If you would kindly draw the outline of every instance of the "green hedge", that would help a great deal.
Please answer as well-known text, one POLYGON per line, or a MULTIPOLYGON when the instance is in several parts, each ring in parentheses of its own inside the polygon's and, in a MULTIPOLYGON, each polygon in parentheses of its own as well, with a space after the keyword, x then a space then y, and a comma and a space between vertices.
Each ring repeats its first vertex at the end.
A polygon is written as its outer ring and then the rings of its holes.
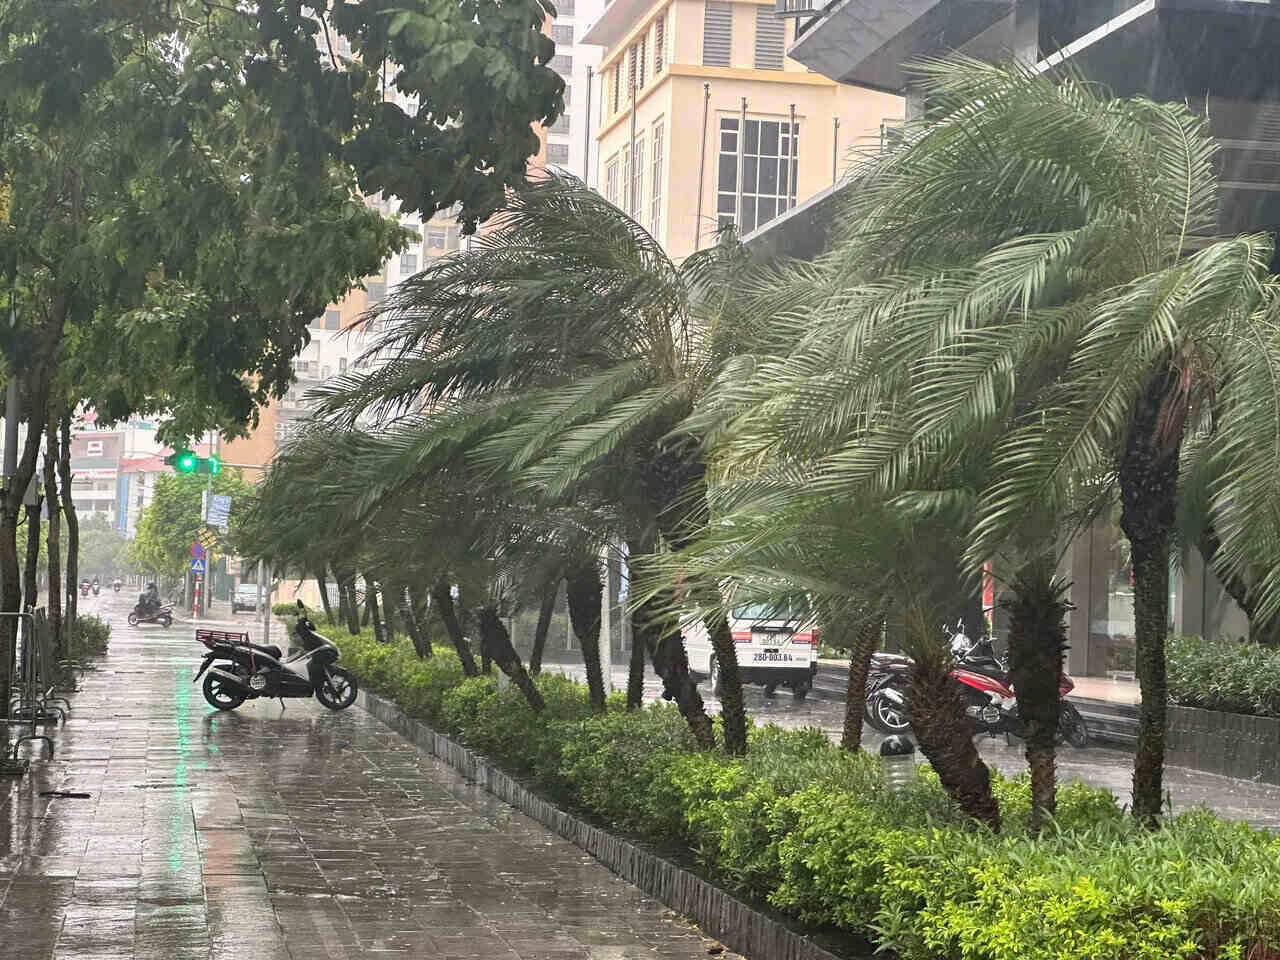
POLYGON ((1168 682, 1170 698, 1179 705, 1236 713, 1280 718, 1280 650, 1233 639, 1209 639, 1187 636, 1171 638, 1168 647, 1168 682))
POLYGON ((71 658, 77 660, 92 656, 101 656, 107 652, 111 629, 109 623, 94 615, 79 614, 71 624, 68 636, 68 649, 71 658))
POLYGON ((1057 823, 1036 841, 1023 828, 1031 802, 1026 778, 995 780, 1008 827, 999 837, 975 827, 956 812, 927 767, 920 767, 918 787, 901 796, 885 792, 876 757, 839 751, 820 730, 784 731, 772 726, 752 729, 750 754, 741 760, 695 750, 680 714, 666 703, 626 714, 619 695, 605 715, 592 715, 582 686, 554 675, 537 678, 548 708, 536 716, 513 687, 500 694, 494 678, 465 679, 451 650, 420 662, 407 642, 378 645, 367 631, 355 639, 334 631, 346 663, 366 686, 395 700, 406 712, 467 743, 556 797, 641 840, 687 848, 719 884, 800 919, 846 930, 910 960, 1157 960, 1204 958, 1240 960, 1280 948, 1280 838, 1201 810, 1170 818, 1157 833, 1137 827, 1106 791, 1073 783, 1060 789, 1057 823))

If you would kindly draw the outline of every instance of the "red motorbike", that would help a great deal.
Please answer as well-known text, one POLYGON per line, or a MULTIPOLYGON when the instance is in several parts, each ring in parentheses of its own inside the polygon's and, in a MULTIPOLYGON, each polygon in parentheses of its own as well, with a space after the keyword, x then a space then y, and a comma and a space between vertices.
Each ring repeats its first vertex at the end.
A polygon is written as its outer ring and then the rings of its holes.
MULTIPOLYGON (((975 733, 1021 737, 1026 733, 1018 713, 1015 694, 1009 682, 1007 665, 996 656, 991 640, 988 636, 971 643, 958 624, 951 643, 957 666, 949 674, 963 688, 966 698, 966 715, 975 733)), ((907 732, 910 726, 906 713, 907 674, 913 662, 907 657, 879 654, 873 657, 866 700, 865 717, 874 728, 884 733, 899 734, 907 732)), ((1075 687, 1072 680, 1064 671, 1058 680, 1061 702, 1057 740, 1078 748, 1086 746, 1089 740, 1087 725, 1075 706, 1064 698, 1075 687)))

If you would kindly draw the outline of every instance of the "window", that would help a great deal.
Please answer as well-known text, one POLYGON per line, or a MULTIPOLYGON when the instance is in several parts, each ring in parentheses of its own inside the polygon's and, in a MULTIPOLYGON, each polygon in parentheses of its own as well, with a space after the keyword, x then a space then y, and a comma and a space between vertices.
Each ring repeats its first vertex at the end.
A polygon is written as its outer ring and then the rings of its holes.
POLYGON ((570 25, 553 25, 551 29, 551 36, 554 42, 558 45, 573 45, 574 41, 574 27, 570 25))
POLYGON ((763 6, 756 6, 755 33, 754 68, 764 70, 782 70, 785 56, 785 21, 776 16, 773 9, 763 6))
POLYGON ((704 7, 704 26, 702 60, 704 65, 730 67, 733 8, 731 3, 714 0, 707 0, 704 7))
POLYGON ((562 96, 563 102, 566 108, 571 107, 572 95, 572 87, 570 84, 566 84, 563 91, 562 96))
POLYGON ((310 319, 308 326, 314 329, 320 329, 323 325, 323 317, 319 316, 310 319))
POLYGON ((446 249, 452 251, 459 250, 459 240, 460 232, 458 227, 451 226, 446 229, 446 249))
MULTIPOLYGON (((791 174, 792 149, 798 159, 798 123, 794 145, 787 120, 750 120, 746 122, 745 138, 741 152, 742 198, 741 222, 737 225, 741 234, 749 233, 794 205, 795 195, 791 174)), ((739 118, 721 118, 718 169, 717 220, 721 227, 736 221, 739 161, 739 118)))
POLYGON ((401 274, 412 274, 417 272, 418 262, 416 253, 405 252, 401 254, 400 263, 401 274))
POLYGON ((663 70, 665 62, 665 12, 656 19, 654 26, 654 71, 655 75, 663 70))
POLYGON ((559 116, 549 129, 552 133, 570 133, 570 116, 566 113, 559 116))
POLYGON ((574 16, 575 12, 575 0, 560 0, 555 5, 557 15, 562 16, 574 16))
POLYGON ((103 456, 104 443, 100 440, 91 440, 86 442, 86 456, 103 456))
POLYGON ((426 232, 427 237, 426 242, 427 249, 444 249, 446 244, 447 235, 446 228, 438 226, 429 226, 426 232))
POLYGON ((618 160, 616 156, 608 161, 606 165, 605 180, 605 196, 607 201, 618 206, 619 180, 618 160))
POLYGON ((385 298, 386 292, 386 284, 382 281, 371 281, 366 284, 367 290, 367 300, 370 305, 378 303, 385 298))
POLYGON ((612 69, 612 78, 613 82, 612 86, 611 109, 611 113, 617 113, 619 109, 620 95, 621 71, 621 62, 612 69))
POLYGON ((643 175, 645 167, 645 145, 643 135, 638 135, 633 146, 633 162, 631 166, 632 175, 631 190, 631 199, 629 211, 633 217, 640 218, 644 200, 643 193, 643 175))
POLYGON ((661 220, 662 182, 662 172, 664 145, 664 123, 660 121, 654 125, 652 135, 652 163, 650 216, 649 229, 651 234, 657 237, 659 233, 661 220))
POLYGON ((341 324, 341 312, 335 309, 326 310, 324 317, 324 328, 328 330, 336 330, 340 328, 341 324))
POLYGON ((563 166, 567 166, 569 159, 569 145, 562 143, 548 143, 547 148, 547 162, 553 164, 563 166))
POLYGON ((560 74, 571 74, 573 70, 573 56, 557 54, 552 57, 549 65, 551 69, 560 74))
POLYGON ((629 100, 637 88, 637 60, 638 50, 637 45, 633 45, 629 48, 627 56, 628 70, 628 78, 627 95, 629 100))
POLYGON ((647 54, 647 48, 648 34, 642 34, 638 44, 637 59, 637 89, 642 89, 645 85, 646 80, 647 54))
POLYGON ((346 357, 339 357, 339 372, 345 372, 347 368, 347 362, 348 362, 346 357))
POLYGON ((620 199, 618 205, 622 210, 629 212, 631 207, 631 168, 630 163, 632 156, 632 150, 625 147, 620 151, 621 161, 621 168, 619 181, 620 199))

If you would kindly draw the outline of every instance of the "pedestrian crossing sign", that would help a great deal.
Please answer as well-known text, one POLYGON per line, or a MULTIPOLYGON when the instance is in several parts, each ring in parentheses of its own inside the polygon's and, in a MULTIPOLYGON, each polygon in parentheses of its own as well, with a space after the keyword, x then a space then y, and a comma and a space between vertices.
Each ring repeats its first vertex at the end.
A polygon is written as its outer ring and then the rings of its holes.
POLYGON ((195 574, 204 574, 206 571, 206 560, 202 557, 192 557, 190 563, 190 571, 195 574))

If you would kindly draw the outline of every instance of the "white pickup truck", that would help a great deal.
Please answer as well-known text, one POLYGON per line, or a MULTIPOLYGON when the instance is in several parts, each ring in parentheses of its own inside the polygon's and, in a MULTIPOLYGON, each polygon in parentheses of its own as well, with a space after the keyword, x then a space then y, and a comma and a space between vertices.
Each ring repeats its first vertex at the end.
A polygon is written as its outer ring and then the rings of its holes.
MULTIPOLYGON (((796 700, 803 700, 811 688, 818 663, 818 632, 815 619, 807 604, 780 609, 769 604, 751 604, 735 608, 730 612, 729 623, 742 682, 764 686, 766 696, 773 696, 778 686, 790 687, 796 700)), ((714 694, 720 695, 720 670, 705 627, 700 621, 684 625, 683 632, 691 673, 710 679, 714 694)))

